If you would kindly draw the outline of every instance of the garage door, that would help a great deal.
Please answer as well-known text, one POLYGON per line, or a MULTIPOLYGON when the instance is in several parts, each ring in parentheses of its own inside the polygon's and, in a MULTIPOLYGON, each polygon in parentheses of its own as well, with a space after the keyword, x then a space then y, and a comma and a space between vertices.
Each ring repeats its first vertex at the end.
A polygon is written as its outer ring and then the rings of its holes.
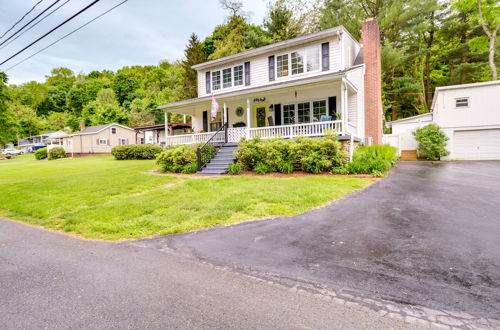
POLYGON ((455 131, 453 144, 454 158, 456 159, 483 160, 492 159, 500 159, 500 129, 485 129, 482 130, 455 131))

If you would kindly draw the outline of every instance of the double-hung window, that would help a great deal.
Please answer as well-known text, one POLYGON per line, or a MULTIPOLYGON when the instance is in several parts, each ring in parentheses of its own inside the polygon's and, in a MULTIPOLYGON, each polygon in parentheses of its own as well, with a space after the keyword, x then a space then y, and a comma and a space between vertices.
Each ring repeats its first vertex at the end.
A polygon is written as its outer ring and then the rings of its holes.
POLYGON ((292 75, 300 74, 304 72, 304 56, 302 52, 292 52, 291 55, 292 75))
POLYGON ((306 62, 307 72, 319 71, 320 67, 320 48, 318 47, 311 47, 306 50, 306 62))
POLYGON ((309 123, 310 121, 310 104, 309 102, 306 102, 302 103, 298 103, 297 106, 298 123, 309 123))
POLYGON ((286 55, 281 55, 277 56, 277 75, 278 79, 280 77, 288 76, 289 71, 288 54, 284 54, 286 55))
POLYGON ((223 84, 223 88, 227 88, 232 87, 232 72, 231 68, 227 68, 222 70, 223 84))
POLYGON ((116 128, 114 126, 112 129, 111 127, 111 132, 112 134, 116 134, 117 132, 116 128))
POLYGON ((244 77, 243 70, 243 65, 238 65, 240 66, 235 66, 233 69, 234 82, 234 86, 239 86, 243 85, 243 75, 244 77))
POLYGON ((288 125, 295 124, 295 104, 289 104, 283 106, 283 112, 284 124, 288 125))
POLYGON ((106 139, 99 139, 99 145, 107 145, 108 144, 106 139))
POLYGON ((326 100, 320 100, 318 101, 313 101, 313 122, 319 122, 321 118, 322 115, 326 115, 327 113, 326 100))
POLYGON ((213 90, 217 90, 221 89, 221 72, 219 71, 216 71, 212 72, 212 88, 213 90))

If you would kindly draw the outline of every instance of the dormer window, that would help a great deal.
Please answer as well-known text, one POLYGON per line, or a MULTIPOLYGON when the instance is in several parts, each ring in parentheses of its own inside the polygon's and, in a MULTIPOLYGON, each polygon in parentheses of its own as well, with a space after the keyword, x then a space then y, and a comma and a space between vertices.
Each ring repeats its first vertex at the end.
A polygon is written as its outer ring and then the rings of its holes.
POLYGON ((455 101, 456 105, 455 103, 456 108, 460 108, 469 107, 469 98, 467 97, 463 97, 465 98, 456 98, 455 101))

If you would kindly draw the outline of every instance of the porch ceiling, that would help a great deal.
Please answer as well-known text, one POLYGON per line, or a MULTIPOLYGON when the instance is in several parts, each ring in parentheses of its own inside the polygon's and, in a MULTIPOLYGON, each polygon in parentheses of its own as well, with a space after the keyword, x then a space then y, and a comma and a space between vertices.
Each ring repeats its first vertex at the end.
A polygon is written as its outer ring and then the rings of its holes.
MULTIPOLYGON (((324 85, 333 81, 337 81, 346 77, 343 71, 316 77, 312 77, 303 79, 296 81, 287 81, 259 87, 255 87, 232 92, 220 93, 215 95, 218 101, 230 101, 252 96, 252 94, 258 93, 261 95, 268 95, 273 93, 280 92, 299 87, 311 87, 324 85)), ((211 94, 203 97, 186 100, 159 106, 158 108, 169 112, 181 114, 194 115, 197 110, 206 109, 208 103, 210 106, 211 98, 211 94)))

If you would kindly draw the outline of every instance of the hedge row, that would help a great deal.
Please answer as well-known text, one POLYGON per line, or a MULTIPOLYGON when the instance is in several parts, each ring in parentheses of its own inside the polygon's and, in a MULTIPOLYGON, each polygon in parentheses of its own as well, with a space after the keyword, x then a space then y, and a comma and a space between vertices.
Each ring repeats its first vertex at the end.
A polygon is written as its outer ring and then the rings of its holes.
POLYGON ((117 146, 112 149, 112 155, 118 160, 123 160, 154 159, 160 154, 162 150, 160 146, 148 144, 137 144, 133 145, 129 145, 117 146))
MULTIPOLYGON (((193 145, 185 145, 168 147, 161 152, 157 158, 157 163, 160 167, 160 171, 167 172, 191 174, 197 172, 197 150, 200 146, 200 144, 193 145)), ((212 158, 215 154, 216 150, 212 145, 208 145, 203 150, 206 159, 212 158)))

